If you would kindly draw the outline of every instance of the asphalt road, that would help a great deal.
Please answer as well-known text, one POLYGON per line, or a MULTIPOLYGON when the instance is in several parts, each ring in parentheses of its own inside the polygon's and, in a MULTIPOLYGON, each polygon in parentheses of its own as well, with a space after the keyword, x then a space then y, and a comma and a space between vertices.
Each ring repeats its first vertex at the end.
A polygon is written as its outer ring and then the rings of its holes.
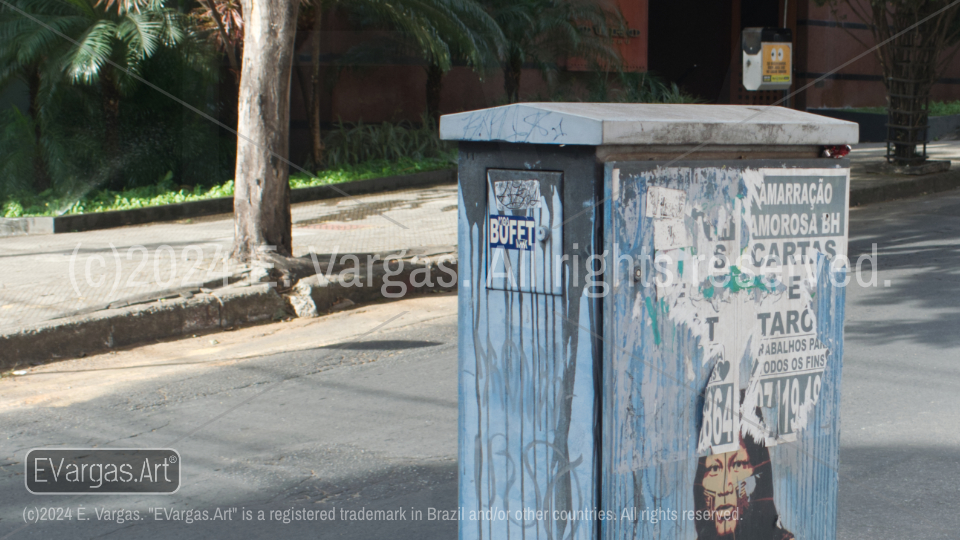
POLYGON ((839 535, 843 540, 889 538, 957 539, 960 535, 960 352, 960 190, 851 210, 851 260, 878 245, 879 268, 877 287, 860 287, 856 281, 848 288, 843 379, 839 535))
MULTIPOLYGON (((456 507, 456 326, 452 296, 429 299, 437 315, 409 320, 423 311, 422 301, 406 301, 338 315, 334 319, 265 327, 155 346, 146 353, 134 351, 34 370, 27 376, 0 381, 0 538, 335 538, 448 539, 456 537, 456 521, 427 520, 428 508, 452 510, 456 507), (29 447, 58 446, 174 447, 184 456, 183 487, 174 497, 38 497, 24 491, 21 459, 29 447), (23 525, 23 509, 43 506, 76 507, 82 503, 89 514, 101 508, 140 510, 141 521, 74 520, 23 525), (147 510, 252 510, 254 519, 221 521, 157 521, 147 510), (337 521, 311 522, 272 520, 270 510, 337 508, 337 521), (344 521, 339 510, 407 508, 404 521, 344 521), (213 352, 193 348, 215 339, 223 341, 213 352), (424 511, 423 519, 415 519, 410 509, 424 511)), ((852 282, 848 289, 843 388, 839 539, 848 540, 887 538, 956 539, 960 532, 960 270, 960 191, 851 210, 851 259, 878 244, 879 268, 876 288, 852 282)))
MULTIPOLYGON (((456 521, 428 521, 428 508, 456 509, 456 449, 457 415, 455 318, 448 312, 434 320, 360 336, 340 343, 185 370, 167 368, 166 375, 135 381, 118 381, 119 390, 64 406, 22 407, 0 413, 0 432, 3 436, 0 464, 0 538, 33 539, 70 538, 176 539, 271 538, 456 538, 456 521), (36 496, 25 492, 22 459, 25 451, 36 446, 174 448, 183 456, 182 487, 174 496, 36 496), (36 507, 74 508, 74 520, 23 525, 23 510, 36 507), (272 517, 271 511, 292 509, 337 510, 337 521, 284 521, 272 517), (340 510, 393 510, 407 508, 405 521, 345 521, 340 510), (214 512, 238 508, 230 521, 165 521, 173 510, 214 512), (97 510, 139 510, 141 520, 121 523, 96 518, 97 510), (76 509, 83 504, 88 522, 76 521, 76 509), (410 508, 423 510, 423 520, 413 520, 410 508), (252 511, 252 520, 241 520, 244 509, 252 511), (147 511, 161 509, 162 521, 147 511)), ((282 331, 293 348, 305 334, 324 333, 324 322, 282 331)), ((189 351, 155 354, 155 363, 190 358, 189 351)), ((343 313, 339 325, 357 324, 360 330, 370 329, 372 323, 343 313)), ((70 375, 61 372, 49 375, 70 386, 70 375)), ((40 374, 20 378, 49 385, 40 374)), ((453 296, 437 300, 453 305, 453 296)), ((140 371, 137 366, 117 370, 140 371)))

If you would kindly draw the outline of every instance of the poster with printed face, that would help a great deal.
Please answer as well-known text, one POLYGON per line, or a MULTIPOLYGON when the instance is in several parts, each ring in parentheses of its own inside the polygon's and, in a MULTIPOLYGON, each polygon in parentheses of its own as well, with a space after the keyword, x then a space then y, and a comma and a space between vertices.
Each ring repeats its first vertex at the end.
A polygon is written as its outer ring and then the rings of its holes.
MULTIPOLYGON (((832 383, 829 414, 836 405, 836 381, 840 330, 825 333, 825 327, 836 328, 837 313, 824 311, 824 302, 836 293, 825 281, 831 273, 846 272, 848 170, 824 168, 703 168, 662 168, 640 173, 613 172, 614 192, 621 194, 612 211, 614 229, 607 240, 634 253, 652 244, 653 268, 633 296, 623 293, 614 302, 610 336, 634 334, 638 337, 619 341, 625 353, 615 352, 607 386, 616 390, 608 403, 611 417, 629 426, 629 431, 612 422, 604 429, 612 429, 613 496, 674 501, 682 511, 693 510, 692 526, 678 519, 671 534, 681 538, 755 540, 825 537, 818 531, 829 530, 829 515, 799 508, 796 494, 815 489, 816 475, 807 472, 807 457, 801 455, 782 462, 778 455, 796 456, 824 420, 816 417, 824 388, 832 383), (666 469, 685 479, 693 498, 649 486, 666 469), (693 463, 682 465, 683 448, 691 448, 693 463), (632 316, 621 322, 617 310, 632 316), (620 478, 632 484, 617 488, 620 478), (687 413, 692 403, 698 413, 687 413)), ((814 468, 828 462, 811 453, 814 468)), ((612 537, 644 537, 623 530, 612 537)), ((815 450, 835 457, 835 449, 815 450)))
POLYGON ((762 44, 761 54, 762 70, 762 83, 790 83, 792 70, 792 44, 784 42, 766 42, 762 44))

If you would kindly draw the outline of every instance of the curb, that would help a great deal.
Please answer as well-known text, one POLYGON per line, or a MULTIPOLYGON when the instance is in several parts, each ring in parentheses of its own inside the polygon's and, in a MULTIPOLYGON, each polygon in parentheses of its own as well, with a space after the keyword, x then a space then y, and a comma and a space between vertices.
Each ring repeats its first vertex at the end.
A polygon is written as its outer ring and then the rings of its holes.
POLYGON ((285 314, 285 303, 277 292, 266 285, 258 285, 244 289, 189 299, 179 299, 103 311, 92 315, 78 316, 39 324, 0 337, 0 350, 4 351, 0 366, 0 370, 7 370, 31 363, 65 359, 153 341, 268 321, 276 315, 285 314))
POLYGON ((949 171, 912 178, 877 186, 851 189, 850 194, 850 207, 883 202, 918 196, 928 193, 935 193, 960 188, 960 170, 949 171))
MULTIPOLYGON (((233 198, 218 198, 206 200, 129 210, 51 217, 0 218, 0 237, 8 236, 50 234, 87 231, 229 213, 233 212, 233 198)), ((884 185, 850 190, 850 206, 882 202, 933 192, 943 191, 960 187, 960 171, 950 171, 884 185)), ((336 187, 350 195, 381 192, 455 182, 457 175, 457 169, 444 169, 406 175, 401 175, 337 184, 336 187)), ((333 186, 328 185, 291 190, 291 204, 340 197, 344 195, 335 190, 333 186)))
MULTIPOLYGON (((178 298, 105 310, 37 324, 0 336, 0 372, 34 363, 66 359, 173 338, 268 322, 294 316, 309 317, 365 302, 402 299, 411 294, 433 291, 456 291, 458 266, 453 253, 444 253, 439 257, 405 260, 402 271, 392 272, 383 267, 361 268, 333 276, 311 275, 302 279, 290 290, 282 294, 269 284, 235 285, 186 298, 178 298), (357 275, 367 282, 362 287, 353 284, 357 275)), ((850 205, 855 206, 960 188, 960 171, 950 171, 882 185, 850 190, 850 205)), ((361 185, 359 189, 386 189, 411 185, 405 177, 389 177, 361 185)), ((419 185, 443 182, 455 176, 455 169, 419 175, 419 185)), ((332 191, 323 186, 295 191, 312 192, 297 196, 321 198, 332 191)), ((1 227, 13 220, 0 220, 1 227)), ((316 198, 299 198, 298 202, 316 198)), ((184 203, 181 207, 197 203, 184 203)))
POLYGON ((458 266, 453 254, 445 254, 439 262, 428 260, 404 261, 403 271, 389 273, 383 268, 361 268, 357 274, 369 280, 364 287, 349 286, 353 273, 342 273, 330 280, 322 275, 314 275, 300 281, 294 289, 282 295, 270 284, 232 286, 191 297, 160 301, 45 322, 0 336, 0 372, 32 364, 68 359, 179 337, 274 321, 297 316, 314 316, 364 302, 401 299, 411 294, 456 290, 458 266), (313 313, 302 315, 303 295, 309 297, 313 313), (423 284, 424 273, 431 278, 429 285, 423 284))
MULTIPOLYGON (((220 198, 136 209, 52 217, 0 218, 0 236, 43 234, 89 231, 156 222, 171 221, 233 212, 233 197, 220 198)), ((357 195, 456 182, 457 169, 452 168, 328 185, 294 189, 290 191, 291 204, 341 197, 348 195, 357 195)))

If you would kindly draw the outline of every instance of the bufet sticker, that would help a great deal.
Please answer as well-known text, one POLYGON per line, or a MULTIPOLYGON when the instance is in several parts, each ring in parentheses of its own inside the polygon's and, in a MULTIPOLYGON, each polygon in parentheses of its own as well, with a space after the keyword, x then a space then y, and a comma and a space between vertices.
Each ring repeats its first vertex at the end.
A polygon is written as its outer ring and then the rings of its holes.
POLYGON ((491 215, 489 223, 489 245, 493 248, 503 248, 511 250, 532 251, 536 240, 536 228, 534 218, 522 216, 496 215, 491 215))

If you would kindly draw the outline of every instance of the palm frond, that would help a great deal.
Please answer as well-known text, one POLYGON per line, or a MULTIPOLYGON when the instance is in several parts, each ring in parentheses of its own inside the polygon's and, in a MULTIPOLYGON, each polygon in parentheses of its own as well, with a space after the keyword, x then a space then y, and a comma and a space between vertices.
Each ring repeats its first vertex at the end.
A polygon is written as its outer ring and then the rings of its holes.
POLYGON ((107 11, 116 8, 117 14, 122 15, 130 13, 136 14, 151 11, 159 10, 163 8, 163 0, 98 0, 95 6, 100 7, 107 11))
POLYGON ((176 11, 171 9, 165 9, 159 12, 158 11, 160 27, 159 37, 165 47, 173 48, 185 40, 189 33, 187 29, 189 25, 187 18, 183 15, 176 11))
POLYGON ((131 66, 144 59, 152 56, 156 51, 159 44, 159 34, 164 25, 151 14, 139 13, 130 13, 126 14, 116 26, 116 36, 126 47, 126 63, 131 66))
POLYGON ((66 68, 68 76, 73 80, 89 84, 93 84, 98 80, 100 71, 110 57, 113 50, 113 41, 117 34, 117 26, 115 22, 106 19, 102 19, 95 22, 78 40, 78 45, 74 47, 72 52, 66 59, 66 68))
POLYGON ((364 20, 367 24, 385 26, 403 33, 423 52, 423 56, 429 61, 442 66, 444 70, 449 69, 451 60, 450 48, 441 38, 430 17, 436 15, 436 10, 430 8, 424 0, 408 0, 402 3, 384 2, 373 0, 361 0, 349 4, 348 9, 356 16, 364 20))
MULTIPOLYGON (((443 71, 448 71, 454 58, 461 59, 481 71, 498 63, 505 39, 499 26, 480 4, 473 0, 398 0, 394 2, 385 2, 378 0, 354 0, 349 2, 342 1, 338 4, 346 10, 365 27, 389 28, 399 34, 393 42, 402 43, 402 50, 413 50, 429 64, 437 65, 443 71)), ((367 56, 374 54, 376 42, 362 46, 367 56)), ((393 54, 391 50, 385 48, 382 54, 386 56, 393 54)))
POLYGON ((241 7, 238 0, 215 0, 214 5, 217 14, 212 13, 204 2, 189 13, 191 24, 204 36, 216 45, 217 49, 224 50, 228 47, 236 48, 242 43, 244 26, 241 7), (224 27, 225 41, 223 35, 218 30, 216 16, 224 27))

